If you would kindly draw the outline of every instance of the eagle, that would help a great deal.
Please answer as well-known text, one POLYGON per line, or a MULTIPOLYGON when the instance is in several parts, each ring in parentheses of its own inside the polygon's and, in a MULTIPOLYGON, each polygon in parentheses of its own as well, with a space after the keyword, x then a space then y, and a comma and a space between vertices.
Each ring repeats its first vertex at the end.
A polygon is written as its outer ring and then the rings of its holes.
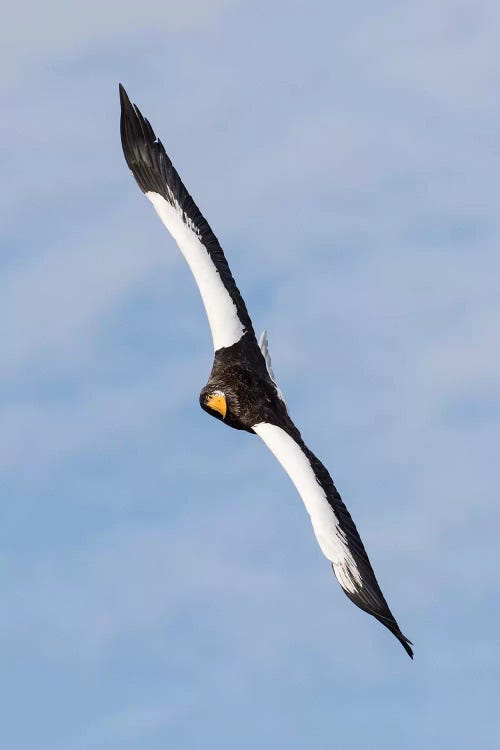
POLYGON ((264 442, 290 477, 305 504, 317 540, 345 594, 357 606, 377 619, 399 640, 409 656, 413 658, 412 644, 401 631, 385 600, 357 529, 327 469, 307 446, 290 416, 282 393, 276 382, 271 365, 266 332, 257 340, 245 303, 237 287, 219 241, 189 193, 148 121, 130 101, 124 87, 120 84, 121 117, 120 121, 121 141, 126 162, 141 190, 149 200, 175 241, 193 273, 205 307, 213 340, 214 362, 207 384, 202 388, 199 399, 202 410, 231 427, 258 435, 264 442))

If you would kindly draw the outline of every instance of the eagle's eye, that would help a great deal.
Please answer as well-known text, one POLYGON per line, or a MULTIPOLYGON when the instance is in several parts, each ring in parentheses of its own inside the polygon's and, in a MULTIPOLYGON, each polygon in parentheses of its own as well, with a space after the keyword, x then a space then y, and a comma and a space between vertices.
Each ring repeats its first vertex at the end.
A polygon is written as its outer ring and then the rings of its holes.
POLYGON ((219 412, 224 420, 227 412, 227 404, 225 396, 223 392, 219 391, 216 391, 206 397, 206 406, 213 411, 219 412))

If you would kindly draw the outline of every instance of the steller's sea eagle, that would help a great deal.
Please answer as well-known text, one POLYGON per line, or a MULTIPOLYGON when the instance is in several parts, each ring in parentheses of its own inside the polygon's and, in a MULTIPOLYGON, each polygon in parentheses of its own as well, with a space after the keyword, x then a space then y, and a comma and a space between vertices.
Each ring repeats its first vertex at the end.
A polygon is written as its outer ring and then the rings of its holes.
POLYGON ((121 115, 121 140, 126 161, 136 181, 177 243, 195 278, 207 313, 215 351, 213 367, 207 383, 199 395, 202 409, 231 427, 259 435, 291 478, 304 502, 321 550, 331 563, 335 575, 345 593, 353 603, 376 618, 394 634, 412 658, 411 642, 402 633, 385 600, 356 527, 327 470, 305 444, 299 431, 289 416, 286 404, 272 372, 266 333, 257 341, 250 318, 219 242, 184 185, 151 126, 120 85, 121 115))

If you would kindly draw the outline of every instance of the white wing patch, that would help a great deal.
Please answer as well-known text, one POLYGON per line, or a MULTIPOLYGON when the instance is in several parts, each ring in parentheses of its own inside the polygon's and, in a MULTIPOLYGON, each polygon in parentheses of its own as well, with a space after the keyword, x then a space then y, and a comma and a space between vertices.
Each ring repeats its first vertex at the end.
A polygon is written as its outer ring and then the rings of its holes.
POLYGON ((288 474, 301 496, 311 520, 314 532, 323 554, 331 561, 336 576, 343 588, 353 593, 361 586, 361 577, 347 543, 347 539, 331 506, 328 501, 324 491, 319 483, 308 459, 299 446, 281 427, 267 423, 260 423, 253 426, 253 430, 266 444, 288 474))
POLYGON ((147 192, 146 196, 150 200, 159 216, 176 242, 187 262, 193 274, 201 295, 206 311, 212 335, 215 350, 231 346, 241 339, 245 332, 245 328, 239 319, 236 306, 225 286, 216 267, 207 250, 201 241, 198 231, 189 218, 184 216, 184 212, 175 198, 171 195, 173 205, 157 192, 147 192))
POLYGON ((285 400, 282 392, 276 381, 276 379, 272 368, 271 359, 268 346, 268 341, 267 330, 264 330, 261 335, 258 342, 259 346, 264 357, 268 373, 271 379, 275 386, 278 396, 285 404, 285 400))

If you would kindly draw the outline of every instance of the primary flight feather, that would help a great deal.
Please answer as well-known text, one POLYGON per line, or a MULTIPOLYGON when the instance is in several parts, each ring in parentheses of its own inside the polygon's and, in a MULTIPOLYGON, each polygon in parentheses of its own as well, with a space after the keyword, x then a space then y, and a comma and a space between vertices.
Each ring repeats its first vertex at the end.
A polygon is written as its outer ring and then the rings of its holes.
POLYGON ((274 379, 265 334, 257 341, 248 312, 234 280, 220 244, 185 187, 150 124, 130 101, 124 89, 120 84, 121 118, 121 140, 126 161, 138 184, 177 243, 195 278, 207 313, 215 351, 213 367, 206 386, 200 392, 200 405, 204 410, 233 428, 256 434, 263 440, 289 475, 302 498, 310 518, 320 548, 331 564, 336 577, 349 599, 388 628, 402 644, 408 654, 413 657, 411 642, 403 635, 384 598, 356 527, 327 470, 306 445, 290 417, 282 394, 274 379))

